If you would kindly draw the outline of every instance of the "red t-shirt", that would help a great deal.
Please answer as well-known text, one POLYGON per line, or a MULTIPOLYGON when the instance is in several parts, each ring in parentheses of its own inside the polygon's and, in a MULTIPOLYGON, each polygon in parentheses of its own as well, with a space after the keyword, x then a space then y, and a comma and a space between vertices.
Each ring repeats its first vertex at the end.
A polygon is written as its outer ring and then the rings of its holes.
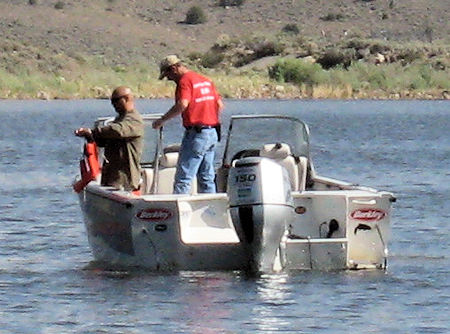
POLYGON ((218 105, 217 103, 220 98, 214 85, 211 80, 193 71, 189 71, 182 76, 178 83, 176 91, 176 101, 184 99, 189 101, 189 104, 187 108, 182 114, 183 126, 204 125, 214 126, 219 124, 218 105))

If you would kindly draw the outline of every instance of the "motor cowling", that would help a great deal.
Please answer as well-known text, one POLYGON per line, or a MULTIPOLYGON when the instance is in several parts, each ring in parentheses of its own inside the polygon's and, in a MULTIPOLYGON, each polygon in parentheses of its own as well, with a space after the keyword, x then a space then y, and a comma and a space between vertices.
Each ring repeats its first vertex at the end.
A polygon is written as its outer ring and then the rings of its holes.
POLYGON ((284 235, 293 218, 293 203, 289 178, 286 169, 272 159, 259 157, 248 157, 235 161, 229 172, 227 190, 229 196, 231 217, 236 231, 248 254, 250 269, 258 271, 272 271, 279 246, 284 235))

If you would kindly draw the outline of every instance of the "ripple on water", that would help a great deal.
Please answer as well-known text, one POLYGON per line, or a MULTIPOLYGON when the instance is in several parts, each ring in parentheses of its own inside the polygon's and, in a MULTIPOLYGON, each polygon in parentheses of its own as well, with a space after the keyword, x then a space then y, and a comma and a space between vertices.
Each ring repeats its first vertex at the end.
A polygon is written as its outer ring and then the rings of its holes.
MULTIPOLYGON (((81 124, 88 126, 94 117, 113 113, 108 101, 0 101, 0 135, 3 146, 0 155, 0 326, 2 333, 310 333, 448 333, 448 306, 450 298, 449 265, 450 244, 448 167, 448 119, 449 101, 227 101, 227 112, 223 115, 225 124, 231 114, 268 112, 301 117, 310 125, 312 132, 311 148, 315 165, 320 175, 334 177, 394 192, 398 200, 394 205, 392 237, 387 271, 315 272, 292 271, 287 274, 253 276, 240 272, 202 272, 152 273, 144 270, 103 267, 98 263, 93 263, 77 200, 70 187, 80 153, 80 141, 70 135, 81 124)), ((173 102, 166 100, 139 100, 142 110, 167 110, 173 102)))

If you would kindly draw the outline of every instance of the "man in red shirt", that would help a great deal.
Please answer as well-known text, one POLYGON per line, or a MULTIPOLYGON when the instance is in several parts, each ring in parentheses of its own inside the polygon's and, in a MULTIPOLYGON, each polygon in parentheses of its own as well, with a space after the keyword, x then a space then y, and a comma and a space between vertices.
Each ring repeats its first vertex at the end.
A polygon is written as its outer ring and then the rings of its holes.
POLYGON ((175 95, 175 104, 159 119, 153 123, 153 128, 157 129, 161 127, 164 122, 181 114, 184 126, 186 130, 183 136, 174 184, 174 193, 179 194, 190 193, 192 179, 197 176, 199 193, 213 193, 217 190, 214 181, 215 174, 214 167, 214 156, 218 138, 217 128, 220 126, 219 115, 224 106, 222 100, 211 80, 187 68, 176 55, 169 55, 162 60, 160 66, 160 79, 167 78, 177 84, 175 95))

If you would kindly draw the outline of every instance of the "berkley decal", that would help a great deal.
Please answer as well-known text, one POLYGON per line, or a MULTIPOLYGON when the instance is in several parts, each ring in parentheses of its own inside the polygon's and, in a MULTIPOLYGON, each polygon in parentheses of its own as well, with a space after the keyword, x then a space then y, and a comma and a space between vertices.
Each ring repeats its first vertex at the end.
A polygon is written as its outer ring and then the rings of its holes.
POLYGON ((365 209, 358 209, 354 211, 350 214, 350 217, 357 220, 368 221, 378 221, 384 218, 387 214, 386 212, 380 209, 377 209, 367 208, 365 209))
POLYGON ((139 211, 136 215, 136 217, 142 220, 149 221, 164 221, 172 217, 172 212, 167 209, 161 208, 149 208, 139 211))

